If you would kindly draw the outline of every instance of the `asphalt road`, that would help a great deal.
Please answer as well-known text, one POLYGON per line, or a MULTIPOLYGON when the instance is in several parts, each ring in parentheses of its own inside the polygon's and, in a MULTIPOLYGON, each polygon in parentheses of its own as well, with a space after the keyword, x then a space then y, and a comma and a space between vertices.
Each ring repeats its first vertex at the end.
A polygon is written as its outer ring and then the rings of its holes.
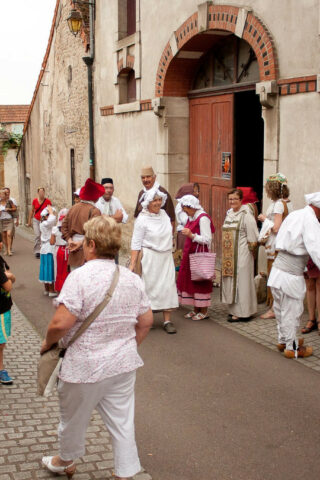
MULTIPOLYGON (((136 428, 138 445, 142 464, 155 480, 302 480, 320 480, 319 442, 320 422, 320 378, 319 373, 268 349, 215 323, 214 318, 200 323, 184 320, 181 309, 173 315, 178 331, 177 335, 168 335, 161 328, 161 315, 155 315, 155 327, 139 350, 146 364, 138 373, 136 396, 136 428)), ((51 301, 42 295, 42 285, 37 281, 39 262, 32 256, 32 243, 17 236, 14 248, 16 254, 8 261, 17 278, 14 295, 17 304, 42 336, 53 311, 51 301)))

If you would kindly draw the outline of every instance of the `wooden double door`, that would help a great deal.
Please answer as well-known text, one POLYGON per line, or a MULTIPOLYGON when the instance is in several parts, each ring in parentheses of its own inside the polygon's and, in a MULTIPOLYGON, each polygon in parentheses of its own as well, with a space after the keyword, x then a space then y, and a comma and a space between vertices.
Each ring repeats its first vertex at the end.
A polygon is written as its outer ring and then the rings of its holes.
POLYGON ((200 201, 203 207, 213 220, 216 230, 214 237, 214 249, 217 254, 217 262, 221 257, 221 230, 228 206, 227 192, 233 187, 234 157, 233 153, 234 137, 234 94, 223 94, 214 96, 192 99, 190 101, 190 182, 197 182, 200 186, 200 201))

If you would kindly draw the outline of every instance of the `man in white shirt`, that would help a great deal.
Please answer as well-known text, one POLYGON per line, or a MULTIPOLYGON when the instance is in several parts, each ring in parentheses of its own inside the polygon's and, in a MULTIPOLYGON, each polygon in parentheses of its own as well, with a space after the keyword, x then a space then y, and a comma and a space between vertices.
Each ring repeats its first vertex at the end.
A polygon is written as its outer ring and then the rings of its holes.
POLYGON ((104 178, 101 180, 101 184, 105 189, 105 194, 96 202, 95 206, 100 210, 101 214, 104 214, 113 218, 119 223, 126 223, 128 219, 128 216, 121 203, 119 199, 113 196, 114 191, 113 178, 104 178))
POLYGON ((274 301, 274 309, 278 326, 278 350, 283 351, 286 358, 303 358, 312 355, 312 347, 303 345, 303 340, 297 338, 297 332, 300 325, 300 319, 303 312, 303 304, 306 288, 303 274, 309 255, 320 270, 320 225, 318 220, 320 216, 320 192, 305 195, 307 206, 303 209, 297 210, 289 214, 282 223, 276 238, 276 250, 278 254, 275 260, 269 277, 268 284, 271 288, 274 301))

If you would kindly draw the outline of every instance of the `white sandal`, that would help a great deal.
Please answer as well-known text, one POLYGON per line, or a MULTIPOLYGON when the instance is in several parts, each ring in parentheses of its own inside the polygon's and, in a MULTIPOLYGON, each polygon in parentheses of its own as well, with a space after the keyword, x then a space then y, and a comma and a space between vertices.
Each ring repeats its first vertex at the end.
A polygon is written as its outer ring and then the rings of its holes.
POLYGON ((203 320, 208 318, 210 317, 206 314, 201 313, 197 313, 196 315, 192 317, 193 322, 194 321, 198 321, 203 320))
POLYGON ((50 471, 59 475, 67 475, 67 477, 71 479, 74 474, 76 470, 76 466, 73 461, 70 465, 64 466, 56 466, 52 464, 52 462, 53 456, 47 456, 42 458, 42 464, 50 471))
POLYGON ((188 319, 193 318, 196 314, 196 312, 192 311, 190 311, 190 312, 184 315, 184 318, 188 319))

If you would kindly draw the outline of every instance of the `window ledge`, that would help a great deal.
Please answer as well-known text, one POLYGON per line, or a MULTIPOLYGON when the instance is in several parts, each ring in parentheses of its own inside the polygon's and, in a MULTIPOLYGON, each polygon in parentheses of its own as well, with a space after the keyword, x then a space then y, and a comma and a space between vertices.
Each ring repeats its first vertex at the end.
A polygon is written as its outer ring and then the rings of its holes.
POLYGON ((141 32, 137 31, 136 32, 129 36, 127 36, 115 42, 115 48, 116 50, 120 50, 126 47, 128 47, 135 44, 140 42, 140 33, 141 32))
POLYGON ((124 104, 114 105, 114 114, 117 114, 129 112, 140 111, 140 102, 139 100, 134 102, 124 104))

